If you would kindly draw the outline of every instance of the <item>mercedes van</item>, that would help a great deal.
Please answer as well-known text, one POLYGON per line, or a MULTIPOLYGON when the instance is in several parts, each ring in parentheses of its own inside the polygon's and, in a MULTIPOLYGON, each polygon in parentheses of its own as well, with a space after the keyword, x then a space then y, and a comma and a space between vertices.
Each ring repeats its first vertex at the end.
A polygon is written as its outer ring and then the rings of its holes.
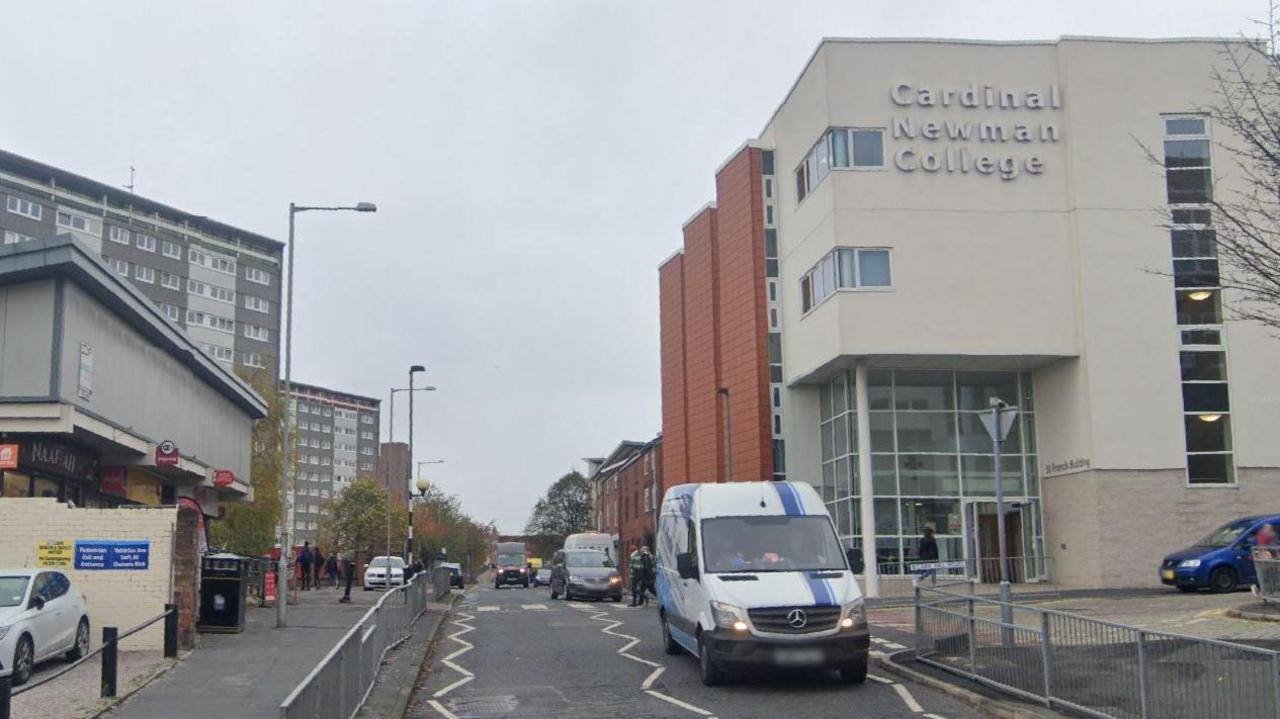
POLYGON ((863 683, 867 670, 869 635, 861 592, 821 498, 810 484, 796 482, 742 482, 722 484, 690 484, 671 487, 664 496, 658 526, 657 585, 663 644, 668 655, 687 651, 698 659, 704 685, 719 684, 729 672, 756 667, 783 667, 838 671, 844 683, 863 683))

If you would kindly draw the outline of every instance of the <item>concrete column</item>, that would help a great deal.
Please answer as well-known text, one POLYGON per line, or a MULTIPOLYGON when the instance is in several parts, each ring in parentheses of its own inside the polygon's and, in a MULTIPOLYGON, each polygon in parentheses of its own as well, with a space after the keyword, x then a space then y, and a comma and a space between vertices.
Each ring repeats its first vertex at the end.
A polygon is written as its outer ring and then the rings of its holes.
POLYGON ((873 497, 870 420, 867 372, 866 364, 860 362, 855 369, 855 405, 857 425, 857 451, 860 503, 860 516, 864 570, 864 592, 867 597, 879 597, 878 571, 875 541, 875 519, 873 497))

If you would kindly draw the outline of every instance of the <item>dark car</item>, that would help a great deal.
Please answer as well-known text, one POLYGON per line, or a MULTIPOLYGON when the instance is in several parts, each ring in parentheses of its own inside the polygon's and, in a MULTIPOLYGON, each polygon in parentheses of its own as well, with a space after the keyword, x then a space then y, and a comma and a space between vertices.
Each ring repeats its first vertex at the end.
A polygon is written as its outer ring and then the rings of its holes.
POLYGON ((1193 592, 1200 588, 1208 588, 1215 592, 1227 592, 1255 582, 1256 574, 1252 554, 1258 532, 1265 523, 1280 528, 1280 515, 1258 515, 1234 520, 1222 526, 1190 547, 1166 556, 1160 566, 1160 579, 1163 584, 1176 587, 1183 592, 1193 592))
POLYGON ((616 603, 622 601, 622 580, 612 560, 604 552, 596 550, 562 550, 556 552, 553 558, 550 585, 551 598, 556 599, 562 595, 564 599, 581 598, 613 599, 616 603))
POLYGON ((438 565, 441 568, 449 570, 450 574, 450 578, 449 582, 451 586, 461 589, 465 589, 465 582, 460 565, 456 563, 443 562, 438 565))

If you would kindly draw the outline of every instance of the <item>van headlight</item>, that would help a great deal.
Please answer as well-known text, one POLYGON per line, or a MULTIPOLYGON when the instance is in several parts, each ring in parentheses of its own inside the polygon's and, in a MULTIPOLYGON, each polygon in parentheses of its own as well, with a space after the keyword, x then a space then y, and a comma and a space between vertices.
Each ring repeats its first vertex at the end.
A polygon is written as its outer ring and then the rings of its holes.
POLYGON ((1187 559, 1181 561, 1178 566, 1181 568, 1195 568, 1199 567, 1201 563, 1201 559, 1187 559))
POLYGON ((860 598, 845 606, 840 624, 841 629, 849 629, 866 622, 864 599, 860 598))
POLYGON ((748 631, 746 612, 742 609, 730 604, 718 601, 711 601, 710 603, 714 622, 717 626, 738 631, 748 631))

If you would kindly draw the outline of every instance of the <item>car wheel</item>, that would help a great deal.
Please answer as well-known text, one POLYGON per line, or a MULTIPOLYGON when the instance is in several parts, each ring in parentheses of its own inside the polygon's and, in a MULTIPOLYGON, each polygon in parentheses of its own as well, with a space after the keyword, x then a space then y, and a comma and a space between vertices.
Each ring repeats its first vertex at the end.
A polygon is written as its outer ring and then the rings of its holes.
POLYGON ((34 650, 31 638, 24 635, 19 641, 15 651, 12 674, 12 686, 18 686, 24 684, 30 679, 33 670, 34 650))
POLYGON ((711 656, 709 648, 704 638, 700 634, 698 642, 699 652, 700 677, 703 685, 711 687, 723 683, 724 679, 724 673, 715 663, 711 656))
POLYGON ((661 622, 662 628, 662 640, 665 653, 669 655, 679 655, 684 648, 676 642, 671 634, 669 623, 664 615, 661 622))
POLYGON ((1176 588, 1184 593, 1192 593, 1196 592, 1198 588, 1193 585, 1180 585, 1176 588))
POLYGON ((840 668, 840 675, 842 683, 853 685, 864 683, 867 673, 867 658, 865 655, 840 668))
POLYGON ((75 642, 72 649, 65 654, 67 661, 74 661, 79 659, 87 654, 89 650, 90 638, 90 629, 88 619, 82 617, 78 625, 75 637, 75 642))
POLYGON ((1238 579, 1235 570, 1230 567, 1221 567, 1212 571, 1209 581, 1210 587, 1214 593, 1223 593, 1233 591, 1238 586, 1238 579))

